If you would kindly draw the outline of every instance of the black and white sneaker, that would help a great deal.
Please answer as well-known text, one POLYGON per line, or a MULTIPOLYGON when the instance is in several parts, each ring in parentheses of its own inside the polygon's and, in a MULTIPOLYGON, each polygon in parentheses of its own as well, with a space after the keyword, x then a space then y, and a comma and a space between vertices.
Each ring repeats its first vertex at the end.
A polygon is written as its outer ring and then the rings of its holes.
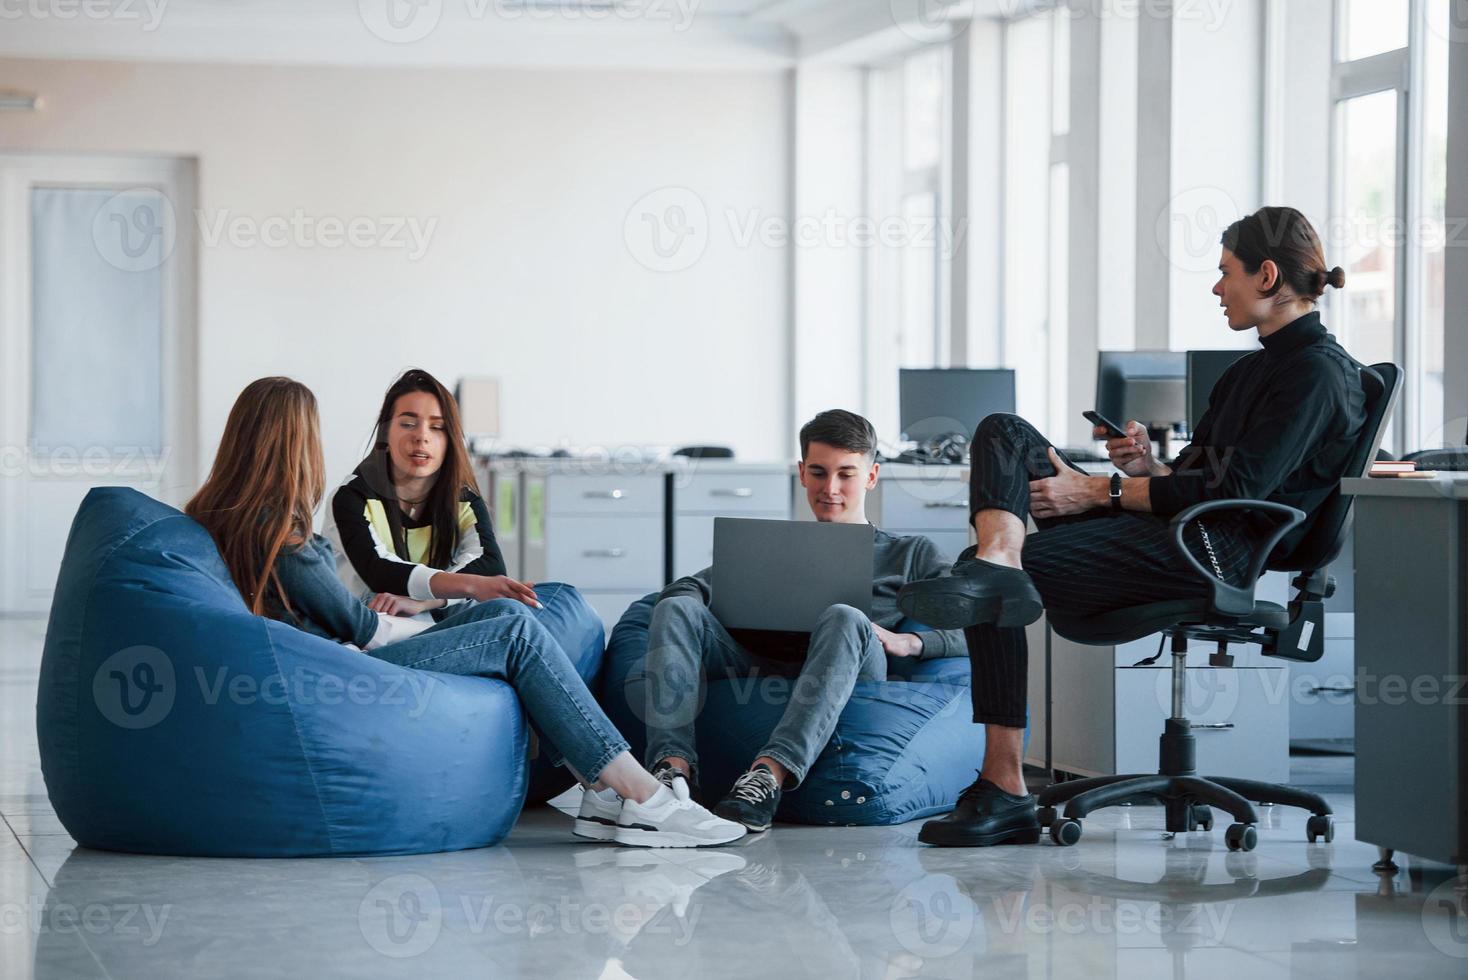
POLYGON ((742 824, 751 832, 763 832, 771 826, 782 795, 782 791, 773 772, 761 763, 738 778, 727 796, 712 811, 718 816, 742 824))
POLYGON ((693 779, 665 760, 661 760, 652 767, 651 773, 656 779, 671 790, 678 792, 677 783, 681 781, 686 791, 682 794, 692 798, 697 796, 697 786, 693 779))

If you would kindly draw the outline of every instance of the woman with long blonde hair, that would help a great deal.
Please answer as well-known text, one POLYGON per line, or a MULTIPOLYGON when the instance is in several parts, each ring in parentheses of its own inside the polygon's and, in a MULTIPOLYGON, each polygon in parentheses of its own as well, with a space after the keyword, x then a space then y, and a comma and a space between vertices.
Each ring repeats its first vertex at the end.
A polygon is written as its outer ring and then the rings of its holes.
POLYGON ((647 771, 629 754, 628 745, 602 711, 555 639, 534 616, 514 614, 527 608, 519 599, 499 598, 465 605, 432 627, 377 612, 352 596, 338 578, 332 545, 313 531, 313 516, 324 495, 324 469, 315 396, 303 384, 284 377, 268 377, 248 384, 231 410, 210 476, 184 510, 210 532, 249 610, 362 649, 381 660, 405 667, 504 680, 513 686, 553 760, 565 763, 587 786, 573 832, 580 836, 638 846, 706 846, 726 843, 745 834, 741 825, 720 819, 647 771))

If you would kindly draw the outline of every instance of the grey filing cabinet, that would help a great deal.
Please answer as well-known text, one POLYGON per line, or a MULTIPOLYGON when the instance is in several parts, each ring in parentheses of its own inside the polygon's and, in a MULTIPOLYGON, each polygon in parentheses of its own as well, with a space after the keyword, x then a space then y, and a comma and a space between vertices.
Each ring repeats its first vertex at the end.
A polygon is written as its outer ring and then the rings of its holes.
POLYGON ((711 566, 713 559, 713 526, 716 516, 787 520, 791 518, 793 478, 788 464, 749 464, 715 460, 689 460, 675 465, 669 475, 671 508, 671 578, 676 579, 711 566))
POLYGON ((570 463, 549 467, 526 467, 523 477, 525 519, 522 529, 525 578, 531 581, 561 581, 576 585, 610 630, 632 602, 665 585, 665 473, 661 467, 645 467, 629 473, 607 472, 608 466, 587 466, 570 463))
POLYGON ((973 540, 968 521, 968 466, 888 464, 881 468, 877 485, 867 498, 867 516, 872 523, 890 533, 900 535, 922 535, 928 537, 948 559, 955 559, 973 540))
POLYGON ((1354 495, 1356 680, 1355 717, 1356 743, 1355 791, 1357 840, 1433 860, 1468 866, 1468 474, 1443 474, 1435 479, 1349 479, 1342 482, 1342 492, 1354 495))

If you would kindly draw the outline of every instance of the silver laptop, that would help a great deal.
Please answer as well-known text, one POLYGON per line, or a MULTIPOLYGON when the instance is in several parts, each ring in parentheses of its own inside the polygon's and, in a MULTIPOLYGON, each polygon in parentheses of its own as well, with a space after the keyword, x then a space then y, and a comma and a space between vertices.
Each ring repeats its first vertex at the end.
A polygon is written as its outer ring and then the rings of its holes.
POLYGON ((725 628, 811 633, 819 616, 832 604, 847 604, 869 615, 872 599, 874 554, 874 529, 871 525, 732 518, 717 518, 714 522, 714 560, 712 574, 712 612, 725 628))

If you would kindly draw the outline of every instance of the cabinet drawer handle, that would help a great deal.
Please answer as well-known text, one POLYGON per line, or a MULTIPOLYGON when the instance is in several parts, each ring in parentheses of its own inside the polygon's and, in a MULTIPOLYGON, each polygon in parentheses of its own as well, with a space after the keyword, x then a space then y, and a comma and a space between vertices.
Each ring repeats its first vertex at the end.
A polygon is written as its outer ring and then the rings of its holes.
POLYGON ((741 487, 739 488, 717 488, 710 490, 710 495, 717 497, 724 497, 747 498, 753 496, 753 488, 741 487))
POLYGON ((1331 687, 1317 686, 1310 689, 1310 693, 1339 693, 1343 694, 1350 693, 1354 693, 1356 689, 1355 686, 1337 687, 1331 687))
POLYGON ((969 506, 967 502, 957 501, 948 501, 944 502, 936 501, 924 503, 924 509, 964 509, 969 506))
POLYGON ((624 549, 618 548, 612 548, 608 549, 593 549, 583 551, 583 557, 590 558, 620 558, 625 557, 626 553, 624 549))
POLYGON ((624 491, 617 489, 611 490, 585 491, 582 496, 589 499, 602 499, 619 500, 625 497, 624 491))
POLYGON ((1196 723, 1191 726, 1193 730, 1232 730, 1236 726, 1232 723, 1214 723, 1198 724, 1196 723))

